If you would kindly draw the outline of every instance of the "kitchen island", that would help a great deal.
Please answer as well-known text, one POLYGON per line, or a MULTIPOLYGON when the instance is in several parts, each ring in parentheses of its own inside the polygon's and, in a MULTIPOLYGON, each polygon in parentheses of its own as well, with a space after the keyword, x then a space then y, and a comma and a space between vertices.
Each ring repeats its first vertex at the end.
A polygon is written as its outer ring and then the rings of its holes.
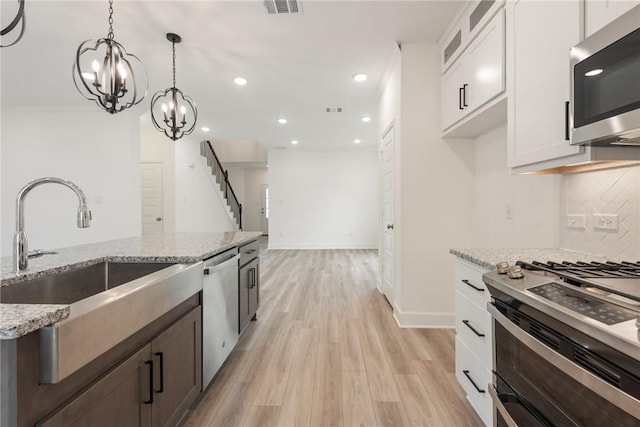
MULTIPOLYGON (((260 232, 230 232, 226 233, 181 233, 169 235, 136 237, 59 249, 57 253, 30 260, 28 271, 17 273, 11 271, 11 258, 2 259, 0 298, 6 289, 32 286, 37 292, 47 280, 59 278, 57 284, 64 284, 66 276, 84 270, 96 270, 112 265, 135 270, 153 264, 160 266, 148 274, 127 279, 124 284, 111 285, 94 295, 79 301, 66 304, 0 304, 0 364, 2 379, 0 391, 2 406, 0 426, 57 426, 77 422, 95 424, 97 420, 114 417, 116 425, 175 425, 201 392, 202 342, 202 260, 226 251, 235 251, 258 239, 260 232), (62 332, 59 339, 66 339, 70 345, 57 349, 53 359, 66 359, 76 362, 72 370, 61 369, 51 381, 42 380, 42 350, 47 346, 46 334, 52 330, 61 330, 71 322, 78 324, 71 339, 62 332), (87 301, 100 301, 95 311, 107 312, 102 318, 90 312, 92 323, 85 321, 87 301), (97 351, 108 339, 112 343, 97 351), (175 295, 169 304, 165 301, 170 295, 175 295), (93 324, 102 331, 93 333, 93 324), (116 330, 111 324, 121 324, 116 330), (113 331, 122 334, 114 338, 113 331)), ((82 287, 84 280, 75 280, 82 287)))
MULTIPOLYGON (((118 262, 179 263, 194 263, 255 239, 263 234, 259 232, 241 232, 202 233, 179 233, 156 236, 142 236, 56 249, 57 253, 30 259, 28 270, 17 274, 12 271, 12 257, 1 257, 0 286, 6 286, 96 264, 107 261, 118 262)), ((69 306, 52 304, 0 304, 0 339, 14 339, 65 318, 69 316, 69 306)))

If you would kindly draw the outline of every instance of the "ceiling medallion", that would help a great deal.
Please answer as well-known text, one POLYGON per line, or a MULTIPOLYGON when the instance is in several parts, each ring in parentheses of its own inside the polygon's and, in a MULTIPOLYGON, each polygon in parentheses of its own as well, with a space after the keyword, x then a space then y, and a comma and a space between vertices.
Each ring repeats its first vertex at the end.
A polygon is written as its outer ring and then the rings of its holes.
POLYGON ((148 78, 145 67, 135 55, 127 53, 124 47, 114 39, 113 26, 113 0, 109 0, 109 29, 107 37, 96 40, 87 40, 79 46, 73 66, 73 78, 76 88, 86 99, 95 101, 98 106, 111 114, 115 114, 140 103, 147 93, 148 89, 148 78), (139 90, 140 82, 135 79, 141 75, 144 79, 144 91, 139 90))
POLYGON ((151 115, 154 126, 168 137, 174 141, 185 135, 189 134, 194 130, 197 120, 197 108, 195 102, 176 87, 175 44, 181 42, 181 37, 173 33, 169 33, 165 36, 172 43, 173 75, 173 86, 155 93, 151 101, 151 115))

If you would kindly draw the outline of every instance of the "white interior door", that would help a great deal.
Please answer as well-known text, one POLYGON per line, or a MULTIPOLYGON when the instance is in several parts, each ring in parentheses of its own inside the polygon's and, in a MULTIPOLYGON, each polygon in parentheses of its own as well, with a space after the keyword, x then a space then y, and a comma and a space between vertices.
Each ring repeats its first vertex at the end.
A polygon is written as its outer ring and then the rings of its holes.
POLYGON ((163 212, 162 189, 162 163, 141 163, 141 202, 142 224, 142 235, 159 235, 163 233, 163 212))
POLYGON ((264 236, 269 234, 269 220, 268 222, 269 216, 269 192, 267 184, 261 184, 261 230, 264 236))
POLYGON ((389 302, 393 304, 393 253, 394 248, 393 211, 393 163, 394 131, 393 125, 383 134, 382 153, 382 238, 381 269, 381 292, 385 295, 389 302))

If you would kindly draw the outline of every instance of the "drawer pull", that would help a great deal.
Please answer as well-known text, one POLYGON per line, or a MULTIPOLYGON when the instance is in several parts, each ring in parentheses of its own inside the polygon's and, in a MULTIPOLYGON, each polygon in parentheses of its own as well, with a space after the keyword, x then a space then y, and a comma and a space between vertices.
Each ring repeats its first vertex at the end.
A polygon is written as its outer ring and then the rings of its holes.
POLYGON ((485 393, 485 390, 480 389, 478 386, 470 376, 468 370, 462 370, 463 373, 471 383, 474 387, 479 393, 485 393))
POLYGON ((479 292, 484 292, 485 290, 486 289, 477 287, 471 283, 466 279, 462 279, 462 282, 467 285, 474 289, 475 290, 479 292))
POLYGON ((463 323, 473 332, 479 337, 485 337, 485 334, 481 333, 480 333, 472 326, 470 324, 468 320, 462 320, 463 323))
POLYGON ((248 250, 244 253, 248 254, 252 254, 256 252, 256 249, 251 249, 249 250, 248 250))

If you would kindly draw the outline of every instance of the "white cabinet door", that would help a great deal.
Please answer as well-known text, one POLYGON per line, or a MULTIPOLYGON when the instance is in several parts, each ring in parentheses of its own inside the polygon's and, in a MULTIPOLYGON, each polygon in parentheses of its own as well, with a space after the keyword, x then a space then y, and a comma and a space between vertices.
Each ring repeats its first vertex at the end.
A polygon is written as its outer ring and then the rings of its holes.
POLYGON ((464 55, 443 75, 442 80, 441 106, 442 122, 442 129, 448 128, 461 119, 466 113, 462 100, 463 82, 466 80, 467 68, 464 55))
POLYGON ((583 152, 583 147, 569 145, 565 109, 565 104, 570 98, 570 78, 569 49, 581 40, 582 28, 580 20, 582 3, 577 1, 564 1, 544 2, 533 0, 507 1, 508 113, 508 129, 509 167, 516 167, 574 155, 583 152))
POLYGON ((603 27, 634 7, 640 4, 640 0, 633 0, 629 1, 625 0, 586 0, 585 5, 585 29, 586 37, 594 33, 603 27))
POLYGON ((465 60, 467 64, 466 68, 467 74, 463 94, 463 105, 468 105, 465 112, 474 111, 501 93, 505 91, 504 66, 504 11, 500 11, 476 39, 472 42, 467 51, 465 60))
POLYGON ((441 109, 442 113, 442 130, 450 129, 458 122, 475 111, 494 98, 504 92, 505 87, 504 74, 504 12, 500 11, 467 48, 460 57, 442 77, 441 109))

